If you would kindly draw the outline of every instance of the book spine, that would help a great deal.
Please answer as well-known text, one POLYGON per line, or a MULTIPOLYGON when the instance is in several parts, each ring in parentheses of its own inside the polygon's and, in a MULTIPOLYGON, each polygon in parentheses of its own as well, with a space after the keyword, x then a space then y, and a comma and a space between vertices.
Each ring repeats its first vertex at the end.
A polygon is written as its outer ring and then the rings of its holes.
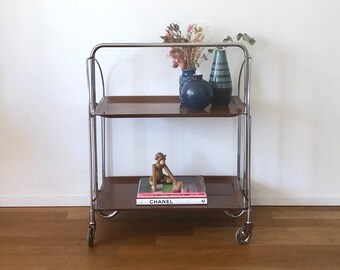
POLYGON ((139 193, 137 194, 137 198, 159 198, 198 198, 207 197, 207 194, 202 192, 203 193, 176 193, 139 193))
POLYGON ((145 199, 147 198, 140 199, 142 198, 137 198, 136 201, 136 205, 206 205, 207 203, 207 198, 151 198, 145 199))

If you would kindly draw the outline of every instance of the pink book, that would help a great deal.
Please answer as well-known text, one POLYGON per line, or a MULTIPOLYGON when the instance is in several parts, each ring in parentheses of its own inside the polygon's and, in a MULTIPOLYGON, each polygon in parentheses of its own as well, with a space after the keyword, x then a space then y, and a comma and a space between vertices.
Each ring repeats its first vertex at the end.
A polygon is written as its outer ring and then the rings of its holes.
POLYGON ((207 197, 204 179, 203 176, 176 176, 176 180, 182 182, 183 186, 181 190, 174 192, 172 184, 168 184, 166 183, 157 185, 157 190, 153 192, 149 183, 149 178, 140 178, 139 182, 137 194, 137 198, 174 198, 172 197, 181 198, 185 197, 190 198, 205 198, 207 197))

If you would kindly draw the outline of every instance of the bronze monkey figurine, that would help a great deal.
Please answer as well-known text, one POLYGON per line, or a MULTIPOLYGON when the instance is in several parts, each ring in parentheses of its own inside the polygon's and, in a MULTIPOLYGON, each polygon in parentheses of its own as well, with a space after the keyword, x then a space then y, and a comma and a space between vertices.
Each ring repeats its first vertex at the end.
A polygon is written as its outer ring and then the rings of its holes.
POLYGON ((170 170, 165 163, 166 157, 167 156, 160 152, 158 152, 155 156, 156 163, 152 165, 152 176, 150 176, 150 180, 149 182, 151 187, 153 191, 156 191, 156 187, 157 183, 162 183, 162 181, 166 182, 167 183, 173 183, 175 187, 173 192, 181 192, 182 182, 176 180, 170 170), (163 169, 165 170, 168 175, 163 174, 163 169))

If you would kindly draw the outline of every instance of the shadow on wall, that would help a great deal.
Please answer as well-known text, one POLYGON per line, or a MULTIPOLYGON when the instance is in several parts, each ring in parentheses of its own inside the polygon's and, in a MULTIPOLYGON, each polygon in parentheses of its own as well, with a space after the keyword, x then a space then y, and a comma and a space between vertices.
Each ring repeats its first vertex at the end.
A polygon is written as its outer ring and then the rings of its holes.
POLYGON ((271 43, 270 49, 257 51, 253 69, 252 84, 252 113, 253 117, 252 150, 252 164, 253 176, 260 181, 254 185, 262 185, 261 190, 257 189, 254 194, 258 196, 267 194, 271 197, 291 197, 293 193, 300 196, 326 196, 333 193, 329 188, 337 177, 338 144, 339 130, 334 124, 334 117, 330 116, 331 109, 337 108, 335 99, 330 99, 326 96, 331 96, 335 88, 333 74, 328 70, 323 71, 312 54, 314 50, 308 50, 297 47, 293 48, 271 43), (270 186, 275 190, 266 190, 266 186, 270 186), (327 186, 323 179, 327 179, 327 186))

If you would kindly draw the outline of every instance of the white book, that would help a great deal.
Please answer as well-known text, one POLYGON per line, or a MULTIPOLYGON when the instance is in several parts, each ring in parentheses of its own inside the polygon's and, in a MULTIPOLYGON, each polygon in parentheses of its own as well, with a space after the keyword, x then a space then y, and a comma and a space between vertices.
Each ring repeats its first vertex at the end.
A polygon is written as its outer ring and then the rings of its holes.
POLYGON ((137 198, 136 201, 136 205, 206 205, 207 203, 207 198, 137 198))

